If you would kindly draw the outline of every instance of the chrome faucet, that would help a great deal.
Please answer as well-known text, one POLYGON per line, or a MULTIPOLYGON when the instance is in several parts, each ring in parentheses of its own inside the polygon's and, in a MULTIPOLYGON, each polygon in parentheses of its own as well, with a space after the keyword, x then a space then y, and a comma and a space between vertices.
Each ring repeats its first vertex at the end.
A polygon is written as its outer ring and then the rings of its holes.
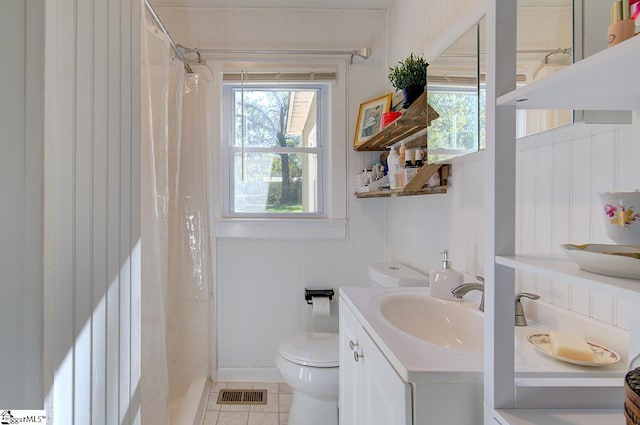
POLYGON ((522 292, 515 295, 515 326, 527 326, 527 323, 522 304, 520 299, 523 297, 535 300, 539 299, 540 297, 539 295, 531 293, 522 292))
POLYGON ((480 276, 475 276, 481 283, 474 282, 472 283, 465 283, 455 287, 451 289, 451 292, 456 299, 462 299, 464 295, 471 291, 477 290, 482 292, 481 304, 480 302, 479 310, 484 312, 484 278, 480 276))

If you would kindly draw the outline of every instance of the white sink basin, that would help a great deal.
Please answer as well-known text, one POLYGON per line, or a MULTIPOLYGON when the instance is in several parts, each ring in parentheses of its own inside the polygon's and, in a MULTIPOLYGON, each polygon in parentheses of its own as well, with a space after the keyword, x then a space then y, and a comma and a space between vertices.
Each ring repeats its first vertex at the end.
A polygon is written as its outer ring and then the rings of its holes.
POLYGON ((483 352, 483 316, 480 311, 457 302, 438 299, 430 296, 422 296, 398 294, 387 294, 380 301, 380 311, 383 317, 392 325, 399 330, 424 341, 447 348, 460 351, 483 352))

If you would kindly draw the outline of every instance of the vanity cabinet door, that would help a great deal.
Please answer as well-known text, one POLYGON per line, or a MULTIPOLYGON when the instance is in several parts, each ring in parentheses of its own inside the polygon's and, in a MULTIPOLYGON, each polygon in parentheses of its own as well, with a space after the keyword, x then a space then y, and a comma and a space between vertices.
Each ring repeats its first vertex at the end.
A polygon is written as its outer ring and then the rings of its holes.
POLYGON ((363 383, 365 423, 369 425, 412 425, 412 402, 410 385, 400 378, 370 337, 364 331, 361 340, 363 357, 359 360, 363 366, 365 378, 363 383))
POLYGON ((340 298, 339 309, 339 418, 340 424, 355 425, 365 425, 364 416, 364 412, 362 404, 363 399, 362 392, 358 389, 362 386, 363 374, 362 363, 355 360, 354 352, 360 352, 360 342, 361 336, 364 332, 358 320, 347 305, 340 298))
POLYGON ((343 300, 340 299, 339 329, 340 351, 339 378, 339 416, 340 424, 351 425, 412 425, 411 392, 410 385, 402 380, 366 332, 357 318, 343 300))

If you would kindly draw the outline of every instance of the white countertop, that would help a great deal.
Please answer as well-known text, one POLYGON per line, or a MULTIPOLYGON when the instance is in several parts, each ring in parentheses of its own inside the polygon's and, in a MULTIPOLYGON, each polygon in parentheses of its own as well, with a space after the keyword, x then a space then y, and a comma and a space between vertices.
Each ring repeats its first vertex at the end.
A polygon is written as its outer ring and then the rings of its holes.
MULTIPOLYGON (((429 295, 429 288, 342 287, 339 291, 341 297, 360 321, 364 328, 400 376, 407 382, 421 383, 432 382, 483 382, 483 353, 458 351, 423 341, 396 328, 385 319, 380 312, 380 301, 384 295, 391 293, 422 296, 429 295)), ((521 385, 530 385, 537 386, 536 381, 552 378, 558 385, 567 384, 575 385, 575 377, 583 381, 579 385, 589 385, 590 379, 596 385, 622 386, 627 367, 627 353, 618 351, 623 359, 615 365, 600 367, 588 367, 575 365, 559 361, 546 356, 532 347, 526 339, 529 334, 550 331, 531 322, 525 327, 515 327, 516 349, 515 365, 516 379, 521 381, 521 385)), ((478 301, 465 301, 459 305, 472 309, 478 309, 478 301)))

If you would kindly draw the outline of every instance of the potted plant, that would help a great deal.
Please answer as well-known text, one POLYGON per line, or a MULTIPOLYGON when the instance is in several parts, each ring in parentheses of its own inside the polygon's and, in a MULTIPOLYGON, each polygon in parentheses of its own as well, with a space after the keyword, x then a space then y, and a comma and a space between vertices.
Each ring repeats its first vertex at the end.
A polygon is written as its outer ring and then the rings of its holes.
POLYGON ((426 84, 426 68, 428 64, 424 58, 411 53, 405 60, 399 61, 397 66, 390 68, 389 79, 392 85, 398 90, 402 90, 405 100, 403 104, 403 108, 408 108, 424 91, 426 84))

